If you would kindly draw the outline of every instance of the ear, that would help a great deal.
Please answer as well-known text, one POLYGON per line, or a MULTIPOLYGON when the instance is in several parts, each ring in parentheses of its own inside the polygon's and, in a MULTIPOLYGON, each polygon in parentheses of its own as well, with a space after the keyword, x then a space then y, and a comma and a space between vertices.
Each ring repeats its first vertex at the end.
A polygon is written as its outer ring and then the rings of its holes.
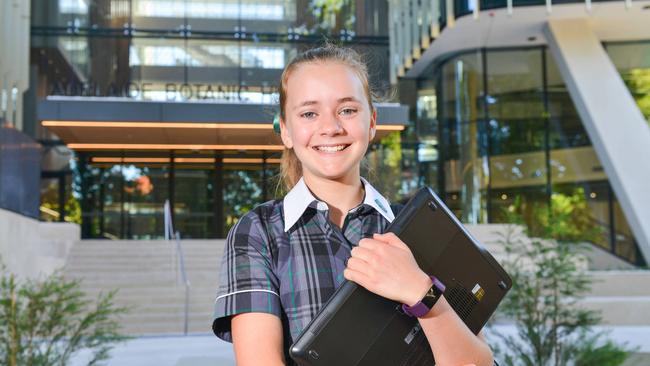
POLYGON ((290 149, 293 147, 293 143, 289 132, 285 121, 281 116, 279 120, 280 122, 280 128, 281 130, 280 135, 283 142, 286 148, 290 149))
POLYGON ((376 123, 377 113, 376 108, 373 107, 370 122, 370 128, 369 141, 372 141, 374 138, 376 134, 376 123))

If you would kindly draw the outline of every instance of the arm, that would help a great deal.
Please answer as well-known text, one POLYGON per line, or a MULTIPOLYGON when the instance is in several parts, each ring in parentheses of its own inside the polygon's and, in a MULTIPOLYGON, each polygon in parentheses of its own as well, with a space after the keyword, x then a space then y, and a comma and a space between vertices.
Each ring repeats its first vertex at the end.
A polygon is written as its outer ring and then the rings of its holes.
POLYGON ((489 366, 493 365, 493 358, 491 350, 480 332, 478 337, 472 333, 462 321, 443 296, 428 314, 418 320, 421 325, 435 356, 437 365, 463 365, 467 364, 484 365, 489 366))
POLYGON ((275 315, 263 313, 245 313, 233 316, 231 321, 234 351, 237 366, 252 366, 263 365, 276 366, 285 365, 283 349, 283 338, 282 325, 280 319, 275 315))
POLYGON ((220 338, 233 344, 237 365, 283 365, 283 330, 281 320, 282 311, 279 295, 279 281, 272 268, 270 250, 261 223, 253 211, 249 211, 230 231, 227 238, 220 271, 220 283, 215 304, 215 311, 213 323, 213 331, 220 338))
MULTIPOLYGON (((361 240, 353 250, 344 274, 345 278, 359 284, 374 293, 401 303, 412 305, 419 301, 431 286, 431 280, 418 266, 409 248, 392 232, 361 240)), ((486 342, 472 333, 453 310, 443 296, 426 316, 419 319, 438 365, 447 366, 474 364, 478 366, 491 366, 493 362, 492 352, 486 342)))

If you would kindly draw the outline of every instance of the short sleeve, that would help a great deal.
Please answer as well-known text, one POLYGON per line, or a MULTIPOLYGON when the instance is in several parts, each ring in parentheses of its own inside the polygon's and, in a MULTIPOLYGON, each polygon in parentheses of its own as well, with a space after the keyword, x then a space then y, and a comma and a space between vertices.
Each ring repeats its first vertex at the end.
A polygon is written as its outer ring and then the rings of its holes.
POLYGON ((263 230, 259 216, 253 210, 241 218, 228 234, 221 264, 218 290, 215 303, 212 329, 216 336, 228 342, 232 342, 231 329, 231 317, 237 314, 251 312, 260 312, 274 314, 281 318, 281 311, 279 291, 279 281, 273 271, 270 249, 267 237, 263 230))

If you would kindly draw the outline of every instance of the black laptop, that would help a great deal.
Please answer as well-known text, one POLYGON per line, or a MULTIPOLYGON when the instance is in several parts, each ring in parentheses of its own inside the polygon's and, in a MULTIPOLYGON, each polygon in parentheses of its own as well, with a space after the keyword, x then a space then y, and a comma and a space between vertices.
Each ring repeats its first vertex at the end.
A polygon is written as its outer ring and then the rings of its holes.
MULTIPOLYGON (((401 304, 374 294, 350 281, 345 281, 291 346, 290 355, 300 365, 324 365, 403 366, 435 365, 431 350, 417 319, 404 314, 401 309, 401 304)), ((434 275, 446 285, 444 296, 469 329, 476 334, 482 329, 512 285, 510 277, 484 247, 473 238, 430 188, 424 187, 405 206, 386 231, 394 233, 409 246, 418 264, 426 273, 434 275)))

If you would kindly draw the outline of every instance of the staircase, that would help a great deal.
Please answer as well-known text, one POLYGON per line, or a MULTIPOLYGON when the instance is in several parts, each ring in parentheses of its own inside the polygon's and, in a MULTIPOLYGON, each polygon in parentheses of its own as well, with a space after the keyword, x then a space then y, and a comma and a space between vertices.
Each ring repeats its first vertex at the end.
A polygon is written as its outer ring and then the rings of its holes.
MULTIPOLYGON (((75 243, 64 271, 65 277, 83 280, 81 288, 92 297, 112 289, 119 289, 115 301, 119 305, 132 307, 131 312, 120 319, 123 331, 132 335, 155 334, 178 334, 184 331, 184 288, 176 274, 172 243, 164 241, 124 241, 85 240, 75 243)), ((585 307, 602 312, 604 324, 616 326, 639 325, 650 326, 650 271, 644 270, 626 270, 604 271, 591 269, 590 274, 595 280, 591 293, 582 302, 585 307)), ((210 333, 214 299, 218 282, 219 268, 225 240, 183 240, 182 244, 185 255, 186 268, 191 285, 189 300, 189 321, 188 332, 193 333, 210 333)), ((504 229, 504 225, 468 225, 470 232, 481 241, 498 260, 505 254, 496 242, 496 232, 504 229)))
MULTIPOLYGON (((585 260, 585 266, 593 281, 591 292, 580 303, 586 308, 599 311, 602 316, 602 324, 610 326, 650 326, 650 301, 650 271, 637 269, 622 261, 618 258, 604 251, 590 251, 583 253, 585 260), (622 268, 617 270, 603 270, 603 268, 622 268)), ((488 225, 466 225, 472 235, 478 239, 498 261, 504 258, 505 253, 499 243, 500 238, 498 234, 506 231, 507 225, 492 224, 488 225)), ((519 228, 515 235, 522 240, 531 240, 523 235, 523 229, 519 228)))
MULTIPOLYGON (((131 311, 120 319, 123 332, 134 335, 172 333, 182 333, 184 329, 185 288, 180 281, 180 274, 177 274, 173 248, 171 242, 161 241, 127 241, 83 240, 75 244, 71 251, 64 273, 67 278, 82 280, 81 287, 91 298, 95 298, 101 292, 106 292, 114 289, 118 290, 115 301, 117 305, 130 307, 131 311)), ((188 331, 192 333, 210 333, 213 305, 218 284, 218 271, 225 240, 182 240, 187 272, 191 285, 189 300, 189 318, 188 331)))

